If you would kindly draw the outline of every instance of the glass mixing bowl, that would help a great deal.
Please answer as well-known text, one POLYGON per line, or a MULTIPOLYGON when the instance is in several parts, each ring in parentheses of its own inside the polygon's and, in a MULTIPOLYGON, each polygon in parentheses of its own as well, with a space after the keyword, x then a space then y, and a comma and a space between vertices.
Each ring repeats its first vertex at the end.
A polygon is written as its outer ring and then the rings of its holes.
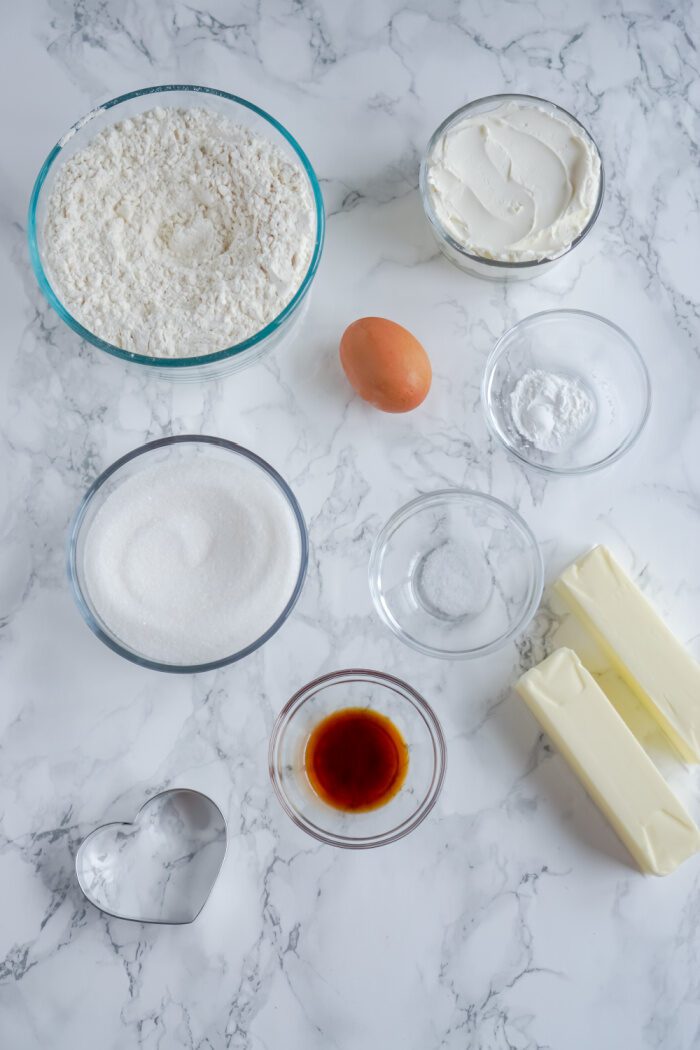
POLYGON ((633 446, 645 425, 651 407, 651 391, 648 371, 639 351, 628 335, 613 323, 595 314, 578 310, 555 310, 538 313, 522 320, 501 337, 487 361, 481 389, 482 404, 489 429, 511 454, 531 468, 550 474, 574 475, 592 472, 612 464, 633 446), (576 380, 588 395, 593 405, 592 418, 579 437, 554 452, 540 451, 517 430, 510 407, 512 392, 520 379, 527 371, 552 373, 576 380))
POLYGON ((70 528, 67 559, 68 574, 76 604, 86 623, 102 642, 121 656, 144 667, 160 671, 179 673, 196 673, 211 670, 239 660, 259 649, 277 632, 289 616, 299 597, 305 578, 308 560, 308 537, 305 521, 295 496, 283 478, 265 461, 254 453, 230 441, 210 436, 182 435, 155 440, 118 459, 94 481, 81 501, 70 528), (107 625, 97 612, 91 599, 85 569, 85 545, 91 524, 108 497, 126 480, 157 463, 191 462, 193 458, 204 457, 221 461, 233 455, 240 458, 253 471, 261 471, 269 483, 279 489, 289 506, 299 531, 299 564, 295 585, 284 609, 264 633, 253 642, 240 650, 203 664, 186 664, 164 663, 150 658, 148 654, 126 645, 107 625))
POLYGON ((300 319, 319 263, 324 240, 325 218, 322 197, 317 177, 304 151, 287 129, 272 116, 250 101, 217 89, 188 85, 166 85, 147 88, 122 95, 94 109, 70 128, 50 152, 39 173, 31 195, 28 218, 28 237, 31 262, 40 288, 59 317, 81 337, 100 349, 124 361, 147 368, 150 373, 177 380, 196 380, 214 378, 238 371, 257 361, 283 342, 300 319), (57 175, 66 161, 85 146, 105 127, 155 107, 203 108, 226 117, 236 124, 243 124, 271 141, 293 159, 305 174, 315 209, 316 229, 314 245, 308 269, 297 291, 278 316, 258 332, 238 344, 205 355, 177 358, 159 358, 130 352, 111 344, 85 328, 64 305, 52 285, 45 266, 44 226, 47 206, 57 175))
POLYGON ((422 822, 434 806, 442 787, 446 766, 446 745, 440 724, 427 702, 409 685, 389 675, 375 671, 351 669, 330 673, 313 681, 298 691, 286 704, 275 721, 269 747, 269 771, 274 790, 283 808, 296 825, 321 842, 341 847, 360 849, 384 845, 404 837, 422 822), (380 808, 359 812, 343 812, 324 802, 313 789, 305 768, 306 745, 312 731, 327 716, 348 707, 369 709, 387 717, 399 731, 408 748, 409 758, 406 778, 397 794, 380 808))
POLYGON ((468 490, 444 490, 415 498, 391 517, 375 540, 369 562, 370 593, 379 616, 402 642, 427 655, 449 659, 471 658, 492 653, 525 628, 539 605, 543 588, 543 566, 538 544, 526 523, 513 509, 491 496, 468 490))
POLYGON ((604 193, 604 170, 600 152, 592 136, 578 120, 564 109, 551 102, 536 96, 506 93, 487 96, 471 102, 455 111, 442 122, 431 138, 421 162, 419 178, 419 189, 424 211, 439 248, 449 261, 471 275, 493 280, 512 280, 529 279, 543 274, 575 248, 593 228, 600 212, 604 193), (537 107, 574 124, 582 135, 592 146, 600 160, 600 178, 598 195, 594 209, 587 224, 566 250, 554 258, 517 262, 490 259, 470 253, 445 229, 436 213, 428 186, 428 174, 432 156, 437 144, 446 133, 466 118, 487 112, 507 102, 537 107))

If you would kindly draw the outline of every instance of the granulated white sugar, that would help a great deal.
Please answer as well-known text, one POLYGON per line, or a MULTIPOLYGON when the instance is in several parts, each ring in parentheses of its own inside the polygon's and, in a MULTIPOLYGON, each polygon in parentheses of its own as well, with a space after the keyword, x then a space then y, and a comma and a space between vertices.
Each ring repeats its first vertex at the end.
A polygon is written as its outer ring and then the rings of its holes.
POLYGON ((279 618, 291 596, 298 576, 301 553, 299 529, 292 510, 278 486, 249 461, 231 455, 230 460, 203 456, 193 460, 149 466, 125 480, 106 498, 87 530, 83 558, 85 589, 97 615, 123 645, 152 660, 175 665, 201 664, 227 657, 256 641, 279 618))
POLYGON ((315 210, 306 177, 299 163, 272 141, 211 111, 199 109, 154 108, 101 130, 88 145, 67 160, 59 172, 48 201, 44 233, 46 270, 59 298, 81 324, 102 339, 125 350, 155 357, 189 357, 222 350, 253 336, 275 318, 295 295, 309 267, 316 230, 315 210))

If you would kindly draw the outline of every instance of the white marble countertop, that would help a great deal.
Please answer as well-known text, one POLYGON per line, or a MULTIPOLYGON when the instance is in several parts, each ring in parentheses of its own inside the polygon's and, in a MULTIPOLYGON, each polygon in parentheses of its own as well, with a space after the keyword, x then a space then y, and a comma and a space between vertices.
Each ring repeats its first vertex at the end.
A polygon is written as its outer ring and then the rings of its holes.
MULTIPOLYGON (((381 626, 371 608, 365 573, 371 542, 388 514, 417 493, 451 485, 483 489, 517 506, 541 542, 548 579, 591 542, 609 542, 695 653, 700 652, 700 394, 698 9, 689 2, 595 3, 322 2, 160 3, 34 0, 3 11, 3 152, 0 395, 0 887, 0 1044, 4 1050, 229 1047, 249 1050, 477 1050, 691 1049, 699 1043, 700 859, 665 879, 644 878, 510 688, 551 643, 552 616, 542 613, 524 637, 488 659, 454 664, 432 660, 406 649, 381 626), (210 84, 253 99, 280 118, 304 144, 322 180, 328 215, 326 248, 303 329, 291 346, 241 375, 210 385, 178 387, 146 378, 80 343, 42 300, 27 260, 25 211, 33 179, 55 139, 93 104, 135 87, 176 81, 210 84), (112 654, 87 630, 72 601, 63 564, 67 524, 85 487, 111 460, 151 438, 190 430, 239 440, 272 462, 294 486, 309 525, 312 551, 308 582, 293 617, 260 653, 216 673, 185 678, 144 671, 112 654), (609 179, 603 211, 594 233, 551 274, 518 286, 484 283, 461 274, 437 254, 416 193, 419 155, 435 125, 465 100, 503 90, 527 91, 559 102, 588 125, 601 147, 609 179), (438 806, 413 836, 385 849, 354 853, 320 846, 291 824, 271 793, 266 766, 267 739, 275 714, 293 691, 319 673, 356 664, 397 672, 434 704, 449 742, 448 774, 438 806), (482 367, 495 339, 519 317, 563 304, 611 317, 635 338, 650 367, 654 392, 652 419, 638 446, 613 469, 577 481, 545 480, 512 463, 488 436, 477 399, 482 367), (104 819, 130 819, 146 797, 171 784, 203 789, 228 816, 231 845, 208 907, 191 927, 142 927, 103 916, 83 901, 71 866, 78 841, 104 819), (425 406, 404 418, 379 414, 353 396, 338 366, 337 343, 347 322, 369 313, 393 317, 416 333, 431 354, 436 379, 425 406)), ((700 801, 692 773, 682 770, 677 783, 697 815, 700 801)))

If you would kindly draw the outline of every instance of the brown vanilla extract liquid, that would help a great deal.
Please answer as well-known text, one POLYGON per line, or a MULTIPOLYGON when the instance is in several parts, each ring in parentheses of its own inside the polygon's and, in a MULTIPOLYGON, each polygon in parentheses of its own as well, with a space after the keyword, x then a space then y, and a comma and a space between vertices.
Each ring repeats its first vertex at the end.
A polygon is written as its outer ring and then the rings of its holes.
POLYGON ((408 749, 398 729, 387 717, 377 712, 362 708, 346 708, 329 715, 314 728, 307 742, 305 752, 305 767, 311 786, 319 797, 334 808, 351 812, 368 811, 382 806, 398 793, 405 779, 408 767, 408 749))

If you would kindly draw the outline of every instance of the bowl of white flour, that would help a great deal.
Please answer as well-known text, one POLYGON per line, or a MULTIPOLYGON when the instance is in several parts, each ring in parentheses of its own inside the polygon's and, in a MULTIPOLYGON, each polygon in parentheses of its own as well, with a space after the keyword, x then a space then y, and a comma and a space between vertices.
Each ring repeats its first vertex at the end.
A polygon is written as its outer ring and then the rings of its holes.
POLYGON ((271 466, 254 453, 234 443, 214 437, 185 435, 156 440, 125 455, 101 474, 86 493, 73 520, 69 538, 68 571, 76 603, 87 624, 102 641, 121 656, 154 670, 187 673, 209 670, 238 660, 257 650, 275 634, 290 615, 302 589, 308 561, 308 537, 303 515, 289 486, 271 466))
POLYGON ((40 288, 60 317, 82 338, 110 354, 173 379, 209 378, 236 371, 254 362, 283 341, 301 317, 320 258, 324 235, 324 210, 318 180, 304 151, 281 123, 253 103, 218 90, 174 84, 128 93, 99 107, 77 122, 54 147, 39 173, 31 197, 28 221, 30 257, 40 288))
POLYGON ((613 464, 635 444, 649 416, 651 397, 649 374, 639 350, 627 334, 609 320, 582 310, 554 310, 538 313, 519 322, 500 338, 487 362, 481 389, 482 406, 489 429, 511 454, 529 467, 548 474, 573 475, 589 473, 613 464))

